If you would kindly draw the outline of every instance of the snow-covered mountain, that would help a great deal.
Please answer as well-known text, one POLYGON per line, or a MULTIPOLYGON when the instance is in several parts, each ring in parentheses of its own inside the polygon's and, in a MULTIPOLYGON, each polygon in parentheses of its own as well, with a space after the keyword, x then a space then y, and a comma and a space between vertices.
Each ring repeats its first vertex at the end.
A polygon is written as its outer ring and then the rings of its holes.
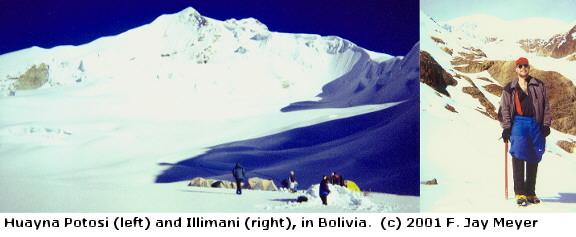
POLYGON ((516 20, 508 21, 495 16, 483 14, 477 14, 475 15, 465 16, 444 22, 439 23, 443 28, 450 32, 460 35, 467 35, 469 38, 478 39, 485 42, 494 41, 518 41, 522 39, 536 39, 549 38, 560 32, 565 32, 571 28, 569 24, 559 20, 538 17, 534 17, 516 20))
MULTIPOLYGON (((169 207, 150 208, 151 201, 189 194, 192 201, 194 194, 186 191, 189 179, 200 177, 232 180, 230 172, 236 161, 247 167, 247 176, 273 179, 278 186, 294 170, 302 188, 307 189, 320 181, 322 175, 336 172, 357 183, 361 189, 394 194, 419 195, 419 167, 418 44, 405 57, 367 51, 347 40, 334 36, 272 32, 262 23, 255 19, 219 21, 203 16, 191 7, 179 13, 161 16, 151 23, 116 36, 105 37, 81 46, 62 46, 49 49, 34 47, 0 56, 0 177, 0 211, 113 211, 124 203, 133 203, 120 211, 198 211, 193 207, 177 202, 169 207), (33 190, 43 190, 37 196, 33 190)), ((379 207, 376 211, 414 211, 413 200, 407 209, 379 207)), ((251 206, 237 211, 260 210, 251 206)), ((231 210, 215 208, 215 212, 231 210)))
POLYGON ((570 29, 565 23, 557 23, 553 20, 541 20, 531 19, 508 22, 489 16, 471 16, 444 23, 438 23, 421 11, 421 56, 421 183, 436 179, 438 185, 421 185, 421 211, 444 212, 572 212, 576 210, 575 187, 569 180, 574 180, 576 136, 576 121, 575 86, 576 76, 572 70, 576 65, 575 61, 539 55, 535 52, 526 52, 518 41, 531 37, 521 30, 515 30, 514 25, 527 25, 531 32, 547 32, 544 40, 555 34, 561 34, 570 29), (538 170, 537 193, 544 202, 538 206, 518 209, 512 199, 513 195, 511 163, 509 166, 509 200, 504 199, 505 152, 503 141, 499 140, 502 130, 496 118, 502 87, 514 77, 514 61, 519 57, 528 57, 532 67, 531 74, 546 83, 553 114, 552 134, 547 138, 546 152, 538 170))
POLYGON ((519 41, 524 49, 528 52, 532 53, 536 53, 542 56, 549 56, 555 58, 562 58, 566 57, 566 59, 572 61, 576 61, 576 24, 568 32, 561 34, 557 34, 549 39, 541 39, 523 40, 519 41))

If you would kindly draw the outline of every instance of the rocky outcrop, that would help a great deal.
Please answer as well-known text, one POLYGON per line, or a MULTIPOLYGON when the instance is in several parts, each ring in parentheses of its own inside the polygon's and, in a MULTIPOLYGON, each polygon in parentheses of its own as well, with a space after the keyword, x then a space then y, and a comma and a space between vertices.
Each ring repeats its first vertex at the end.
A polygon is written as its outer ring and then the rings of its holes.
POLYGON ((485 77, 478 77, 476 78, 487 82, 494 82, 490 79, 485 77))
POLYGON ((436 178, 434 178, 434 179, 426 181, 422 181, 421 184, 428 185, 438 185, 438 182, 436 178))
POLYGON ((515 66, 515 62, 513 61, 503 61, 497 60, 499 61, 492 61, 492 65, 491 67, 487 69, 492 78, 496 80, 500 85, 504 85, 510 81, 515 77, 516 77, 515 66))
MULTIPOLYGON (((453 49, 449 48, 446 46, 440 46, 441 49, 445 52, 452 56, 453 54, 453 49)), ((431 35, 431 39, 438 44, 446 45, 446 44, 442 39, 432 36, 431 35)))
POLYGON ((43 86, 48 80, 49 73, 48 69, 48 65, 43 63, 38 66, 34 65, 18 78, 16 85, 16 90, 31 90, 39 88, 43 86))
POLYGON ((434 42, 445 45, 447 44, 441 39, 433 36, 430 37, 434 42))
MULTIPOLYGON (((445 95, 450 96, 446 89, 450 85, 454 86, 457 85, 457 81, 451 74, 446 72, 427 51, 421 51, 420 56, 420 81, 430 86, 439 92, 445 95)), ((466 80, 470 83, 471 87, 465 87, 462 89, 464 93, 471 95, 473 98, 478 99, 479 103, 484 107, 484 110, 478 108, 478 111, 493 119, 497 119, 496 107, 487 99, 483 92, 479 90, 471 78, 457 73, 455 77, 466 80)), ((479 57, 486 57, 480 50, 468 49, 478 54, 472 54, 465 59, 467 63, 474 62, 479 57)), ((480 65, 484 65, 479 72, 487 69, 491 66, 493 62, 487 61, 489 63, 479 62, 476 64, 480 65)), ((447 105, 445 108, 453 112, 457 112, 452 106, 447 105)))
POLYGON ((445 95, 450 96, 450 95, 446 89, 448 85, 453 86, 457 85, 457 81, 453 78, 451 74, 447 73, 428 52, 424 51, 420 51, 420 81, 428 85, 433 88, 437 91, 445 95))
POLYGON ((471 47, 465 47, 466 52, 459 52, 460 56, 454 57, 450 64, 455 65, 463 65, 454 67, 454 69, 464 73, 476 73, 481 72, 486 70, 492 66, 492 61, 486 60, 486 54, 482 50, 471 47))
POLYGON ((550 39, 546 40, 538 39, 524 40, 520 40, 521 47, 527 52, 536 53, 541 56, 547 56, 555 58, 562 58, 570 55, 576 53, 576 25, 570 31, 564 34, 559 34, 554 36, 550 39))
POLYGON ((486 90, 486 91, 499 97, 501 97, 503 88, 502 86, 495 84, 490 84, 482 87, 486 90))
POLYGON ((557 145, 563 149, 564 150, 571 154, 575 152, 576 146, 576 141, 570 140, 571 141, 561 140, 557 142, 557 145))
POLYGON ((458 113, 454 107, 448 104, 446 104, 445 106, 445 110, 446 109, 454 113, 458 113))
POLYGON ((478 109, 476 110, 491 118, 497 121, 498 117, 496 110, 496 107, 492 104, 478 88, 474 87, 463 87, 462 91, 467 94, 471 95, 474 98, 479 100, 480 104, 486 109, 483 111, 478 109))
POLYGON ((457 73, 454 77, 459 79, 463 79, 467 81, 471 86, 472 84, 472 86, 477 88, 476 84, 474 83, 470 77, 460 74, 457 73))
POLYGON ((453 68, 461 72, 466 73, 478 73, 484 71, 488 69, 492 66, 493 62, 494 61, 470 61, 467 65, 463 66, 455 67, 453 68))

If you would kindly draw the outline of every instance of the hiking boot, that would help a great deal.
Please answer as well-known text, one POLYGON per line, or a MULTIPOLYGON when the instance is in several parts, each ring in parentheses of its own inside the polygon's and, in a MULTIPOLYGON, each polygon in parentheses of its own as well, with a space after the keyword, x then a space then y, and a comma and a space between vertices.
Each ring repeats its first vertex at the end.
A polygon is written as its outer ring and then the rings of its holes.
POLYGON ((540 199, 535 195, 531 196, 527 196, 527 201, 533 204, 538 204, 540 203, 540 199))
POLYGON ((516 195, 515 198, 516 196, 517 205, 522 206, 526 206, 527 204, 527 200, 525 195, 516 195))

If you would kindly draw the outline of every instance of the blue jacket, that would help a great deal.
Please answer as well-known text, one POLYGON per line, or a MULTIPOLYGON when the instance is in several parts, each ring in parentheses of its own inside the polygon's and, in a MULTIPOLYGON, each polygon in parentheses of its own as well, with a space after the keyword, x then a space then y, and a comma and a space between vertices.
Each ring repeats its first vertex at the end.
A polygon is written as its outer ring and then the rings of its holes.
POLYGON ((319 194, 322 195, 329 195, 330 191, 328 185, 328 183, 326 179, 323 179, 320 184, 319 194))

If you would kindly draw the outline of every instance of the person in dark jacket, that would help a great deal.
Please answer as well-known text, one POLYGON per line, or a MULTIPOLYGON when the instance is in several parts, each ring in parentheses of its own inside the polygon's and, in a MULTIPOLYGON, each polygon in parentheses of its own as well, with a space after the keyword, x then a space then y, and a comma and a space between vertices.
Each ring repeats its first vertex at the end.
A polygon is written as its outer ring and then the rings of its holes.
POLYGON ((338 176, 338 180, 337 184, 341 186, 345 186, 345 181, 342 175, 341 174, 337 174, 338 176))
POLYGON ((319 195, 322 201, 323 205, 328 205, 327 200, 328 195, 332 192, 329 190, 328 183, 329 183, 328 178, 325 174, 320 184, 319 191, 319 195))
POLYGON ((499 111, 499 120, 503 129, 502 136, 505 143, 510 142, 510 152, 512 159, 514 186, 515 197, 518 205, 527 205, 528 202, 535 204, 541 203, 536 195, 535 188, 538 165, 541 160, 545 150, 545 138, 550 134, 551 116, 549 101, 546 93, 546 89, 543 82, 529 75, 530 71, 530 67, 528 59, 521 57, 516 62, 516 69, 517 77, 507 84, 503 89, 499 111))
POLYGON ((232 175, 234 176, 236 183, 237 191, 235 192, 239 195, 242 193, 241 188, 241 183, 245 177, 245 171, 243 167, 238 163, 236 163, 236 164, 232 171, 232 175))
POLYGON ((329 183, 336 185, 345 186, 344 178, 340 175, 334 172, 332 172, 331 177, 329 179, 329 183))
POLYGON ((333 184, 335 183, 336 176, 335 172, 332 172, 330 176, 328 178, 328 183, 333 184))

